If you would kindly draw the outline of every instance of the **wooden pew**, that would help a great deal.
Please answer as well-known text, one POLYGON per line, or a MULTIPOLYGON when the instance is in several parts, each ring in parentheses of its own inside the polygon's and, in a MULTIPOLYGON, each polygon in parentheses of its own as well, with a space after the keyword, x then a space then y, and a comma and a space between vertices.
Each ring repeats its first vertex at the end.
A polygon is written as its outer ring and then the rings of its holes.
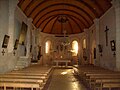
POLYGON ((116 79, 120 79, 120 75, 115 75, 117 74, 113 75, 115 74, 108 74, 106 75, 102 74, 100 75, 93 75, 91 76, 87 79, 85 80, 87 81, 89 86, 91 87, 91 84, 96 83, 94 82, 98 79, 114 79, 112 78, 116 79))
POLYGON ((0 87, 3 87, 4 90, 6 90, 7 87, 20 88, 31 88, 31 90, 33 90, 35 88, 39 90, 40 90, 44 87, 41 87, 39 83, 35 83, 27 82, 7 82, 3 81, 5 82, 0 82, 0 87))
POLYGON ((107 83, 103 83, 102 88, 109 88, 109 90, 111 90, 113 88, 117 88, 117 90, 120 90, 120 82, 105 82, 107 83))
POLYGON ((39 72, 37 67, 37 71, 35 66, 35 68, 31 67, 33 68, 28 68, 23 70, 13 71, 5 74, 1 74, 0 77, 0 87, 4 87, 4 90, 6 90, 6 87, 21 88, 31 88, 33 90, 33 88, 36 88, 40 90, 42 88, 43 88, 46 82, 49 77, 52 70, 52 68, 48 69, 50 68, 44 68, 46 69, 42 68, 43 69, 39 68, 40 70, 39 72))
MULTIPOLYGON (((98 89, 102 90, 104 88, 111 88, 108 86, 106 86, 108 82, 108 85, 110 83, 114 83, 114 85, 111 86, 114 87, 115 87, 115 83, 118 84, 116 85, 120 84, 120 78, 111 78, 107 79, 105 78, 103 79, 104 78, 95 80, 95 82, 93 84, 94 90, 98 89), (105 84, 105 85, 104 86, 104 84, 105 84)), ((118 86, 117 87, 118 89, 118 86)))
POLYGON ((75 72, 76 73, 80 76, 85 83, 88 83, 88 87, 89 85, 91 87, 93 83, 94 88, 97 88, 97 84, 99 89, 100 87, 101 89, 99 90, 102 90, 102 88, 109 88, 115 87, 118 88, 119 86, 120 80, 119 82, 120 78, 120 72, 117 72, 113 71, 98 67, 94 66, 87 66, 89 67, 85 66, 81 66, 78 68, 79 67, 75 67, 73 68, 75 72), (112 84, 113 83, 115 84, 112 84))

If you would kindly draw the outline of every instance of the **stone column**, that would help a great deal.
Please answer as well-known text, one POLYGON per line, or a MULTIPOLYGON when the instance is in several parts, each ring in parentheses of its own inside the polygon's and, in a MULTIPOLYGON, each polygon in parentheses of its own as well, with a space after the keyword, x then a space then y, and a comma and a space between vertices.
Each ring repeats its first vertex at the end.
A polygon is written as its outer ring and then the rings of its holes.
POLYGON ((8 52, 12 53, 11 52, 13 51, 14 41, 14 36, 15 22, 15 10, 17 6, 18 0, 9 0, 9 12, 8 16, 9 14, 8 18, 9 16, 8 30, 8 34, 10 37, 8 47, 8 52))
POLYGON ((27 37, 26 41, 27 39, 26 43, 26 47, 27 51, 26 56, 29 57, 30 55, 30 49, 31 41, 30 43, 31 36, 30 38, 30 33, 32 29, 32 20, 33 22, 32 18, 28 18, 27 23, 28 27, 27 31, 27 35, 26 39, 27 37))
POLYGON ((37 59, 36 54, 36 46, 37 48, 35 37, 36 39, 36 29, 35 29, 33 30, 32 31, 32 57, 35 61, 36 57, 37 59))
POLYGON ((115 25, 116 29, 116 70, 119 71, 120 71, 120 0, 113 0, 112 2, 113 6, 115 9, 115 13, 116 17, 115 15, 116 19, 116 27, 115 25))
POLYGON ((90 61, 90 33, 89 29, 84 29, 86 36, 86 47, 87 45, 86 49, 87 59, 88 61, 86 62, 90 63, 89 59, 90 61))
POLYGON ((99 19, 95 19, 94 22, 95 27, 96 31, 96 56, 95 65, 99 66, 100 64, 100 55, 98 45, 100 44, 99 39, 99 19))

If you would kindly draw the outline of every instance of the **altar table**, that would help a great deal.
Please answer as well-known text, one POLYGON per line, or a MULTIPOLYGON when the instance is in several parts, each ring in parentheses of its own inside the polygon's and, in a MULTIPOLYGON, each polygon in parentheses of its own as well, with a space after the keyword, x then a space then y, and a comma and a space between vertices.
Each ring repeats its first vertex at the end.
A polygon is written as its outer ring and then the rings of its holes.
POLYGON ((63 62, 64 64, 65 62, 65 66, 68 66, 68 63, 71 61, 69 60, 53 60, 54 64, 55 63, 57 64, 54 66, 59 66, 59 63, 63 62))

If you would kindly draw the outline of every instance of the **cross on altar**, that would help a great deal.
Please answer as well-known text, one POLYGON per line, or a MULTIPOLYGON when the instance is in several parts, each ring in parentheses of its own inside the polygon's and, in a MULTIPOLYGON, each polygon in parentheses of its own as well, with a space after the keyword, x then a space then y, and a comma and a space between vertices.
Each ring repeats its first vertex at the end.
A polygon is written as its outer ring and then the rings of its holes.
POLYGON ((109 30, 107 26, 106 27, 105 33, 106 35, 106 46, 108 46, 108 30, 109 30))

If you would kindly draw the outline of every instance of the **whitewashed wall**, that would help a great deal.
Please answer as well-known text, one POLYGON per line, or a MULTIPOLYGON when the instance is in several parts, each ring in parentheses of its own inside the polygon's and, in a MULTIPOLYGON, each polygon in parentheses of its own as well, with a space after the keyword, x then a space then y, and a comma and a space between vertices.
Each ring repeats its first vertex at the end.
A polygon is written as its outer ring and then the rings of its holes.
MULTIPOLYGON (((21 28, 22 21, 26 23, 27 25, 28 23, 28 19, 23 13, 17 6, 18 1, 16 0, 10 1, 12 0, 0 0, 0 12, 2 12, 2 14, 0 14, 0 53, 1 51, 0 58, 0 73, 4 73, 12 70, 15 68, 18 58, 19 60, 20 53, 19 55, 20 51, 19 51, 20 49, 15 50, 15 56, 13 53, 14 51, 13 51, 15 40, 19 38, 19 35, 21 28), (8 47, 6 48, 2 48, 2 46, 4 35, 9 35, 10 37, 9 44, 8 42, 8 47), (2 53, 3 49, 5 50, 5 54, 3 56, 2 53)), ((27 37, 27 41, 29 38, 30 37, 27 37)))
POLYGON ((115 36, 116 38, 116 32, 115 25, 116 27, 115 20, 115 13, 114 8, 110 8, 100 19, 100 35, 99 40, 100 38, 100 43, 103 47, 103 52, 101 57, 100 58, 100 66, 114 70, 115 69, 116 61, 116 56, 113 55, 113 51, 111 51, 111 47, 110 42, 112 40, 116 40, 115 36), (109 29, 108 34, 108 46, 106 46, 106 34, 105 36, 106 25, 109 29))
POLYGON ((8 69, 7 64, 8 60, 9 61, 6 56, 7 56, 7 49, 5 49, 5 55, 3 56, 1 52, 2 52, 3 49, 2 48, 3 39, 5 34, 8 35, 8 20, 9 20, 8 16, 9 6, 8 8, 9 5, 8 0, 0 0, 0 12, 2 12, 2 14, 0 14, 0 73, 3 72, 4 72, 8 69))
POLYGON ((12 8, 16 7, 17 3, 18 2, 12 3, 14 2, 9 2, 9 0, 0 0, 0 13, 1 11, 0 18, 0 52, 4 51, 3 50, 2 46, 4 35, 8 35, 10 36, 9 45, 8 43, 8 48, 3 49, 5 50, 5 54, 3 56, 1 52, 0 57, 0 73, 2 73, 13 70, 16 62, 16 58, 17 60, 16 56, 13 55, 13 51, 10 50, 13 50, 13 42, 14 44, 13 39, 15 37, 13 32, 14 32, 14 16, 11 15, 14 15, 14 10, 16 10, 12 8), (13 24, 13 26, 10 25, 10 23, 13 24))
MULTIPOLYGON (((95 52, 97 52, 93 50, 96 49, 97 50, 96 45, 96 30, 95 25, 93 25, 89 28, 90 38, 89 36, 90 41, 89 45, 90 47, 90 53, 89 51, 90 58, 90 62, 91 64, 95 64, 96 62, 96 58, 98 57, 94 57, 97 55, 94 55, 95 52)), ((96 53, 96 54, 97 54, 98 53, 96 53)))

